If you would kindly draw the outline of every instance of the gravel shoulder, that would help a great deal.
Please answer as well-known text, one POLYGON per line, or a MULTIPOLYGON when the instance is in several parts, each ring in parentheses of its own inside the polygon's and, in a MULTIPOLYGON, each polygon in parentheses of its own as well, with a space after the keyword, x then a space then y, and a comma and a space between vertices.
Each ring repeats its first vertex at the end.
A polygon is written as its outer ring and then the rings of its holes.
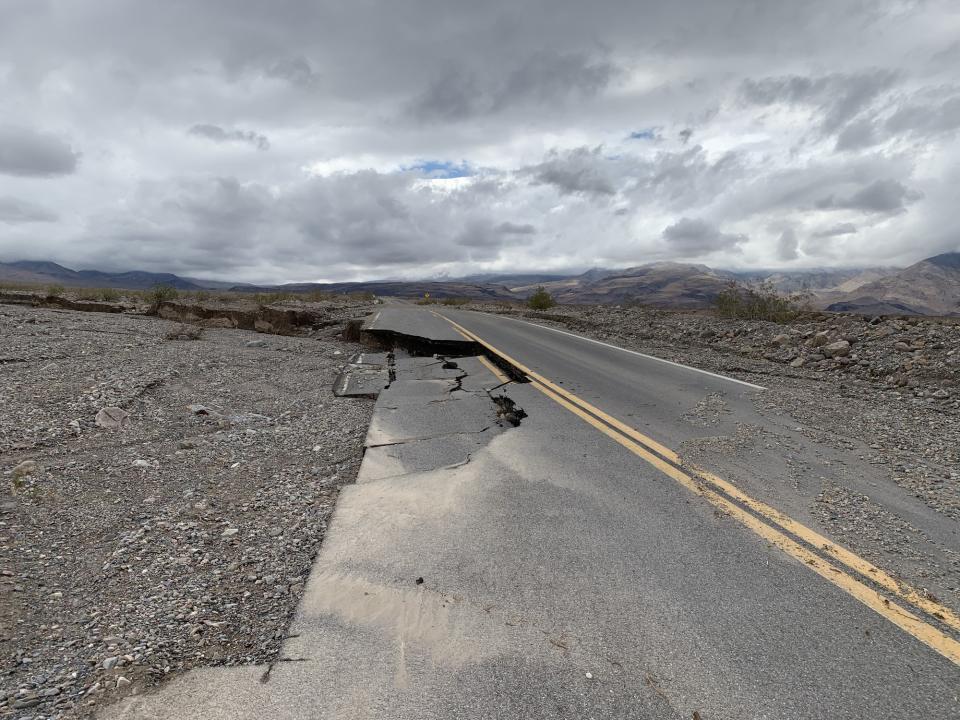
POLYGON ((274 662, 342 485, 354 481, 373 404, 372 400, 336 398, 330 389, 340 369, 358 346, 336 340, 345 319, 364 316, 372 307, 369 302, 343 300, 312 309, 323 321, 283 336, 208 326, 197 340, 194 326, 142 315, 0 305, 0 471, 3 475, 0 491, 0 717, 87 717, 108 701, 143 690, 191 667, 274 662))

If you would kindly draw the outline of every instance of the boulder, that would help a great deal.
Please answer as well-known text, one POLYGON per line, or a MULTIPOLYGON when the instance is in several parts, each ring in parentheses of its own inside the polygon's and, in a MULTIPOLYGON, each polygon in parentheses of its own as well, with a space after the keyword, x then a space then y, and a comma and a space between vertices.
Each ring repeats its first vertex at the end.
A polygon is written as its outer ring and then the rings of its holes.
POLYGON ((840 340, 835 342, 822 346, 821 351, 824 356, 828 358, 843 357, 849 355, 851 346, 848 340, 840 340))

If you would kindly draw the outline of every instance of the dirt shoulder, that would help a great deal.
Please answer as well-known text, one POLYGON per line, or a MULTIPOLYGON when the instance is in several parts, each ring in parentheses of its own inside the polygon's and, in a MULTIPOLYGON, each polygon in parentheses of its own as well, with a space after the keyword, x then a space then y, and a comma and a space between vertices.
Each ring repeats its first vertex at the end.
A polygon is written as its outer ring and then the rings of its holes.
POLYGON ((330 386, 356 346, 337 340, 345 319, 365 315, 370 303, 355 301, 308 307, 312 317, 282 329, 290 335, 262 334, 208 324, 196 340, 196 326, 142 315, 0 305, 0 471, 3 475, 0 491, 0 715, 15 717, 85 717, 112 698, 140 690, 192 666, 274 662, 341 486, 355 478, 373 402, 334 397, 330 386))

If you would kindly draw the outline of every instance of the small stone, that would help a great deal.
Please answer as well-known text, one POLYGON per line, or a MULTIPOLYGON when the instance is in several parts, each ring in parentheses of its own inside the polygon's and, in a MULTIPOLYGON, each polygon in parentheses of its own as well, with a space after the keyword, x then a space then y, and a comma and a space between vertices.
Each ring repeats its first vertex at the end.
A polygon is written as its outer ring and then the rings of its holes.
POLYGON ((231 527, 231 528, 225 528, 221 534, 221 537, 233 537, 239 533, 239 529, 231 527))
POLYGON ((796 368, 802 367, 805 364, 806 360, 803 356, 799 356, 790 362, 790 366, 796 368))
POLYGON ((105 429, 123 429, 130 425, 130 414, 122 409, 117 407, 105 407, 98 412, 95 418, 96 425, 105 429))
POLYGON ((122 676, 117 678, 116 687, 120 688, 131 685, 131 681, 124 677, 122 676))
POLYGON ((26 460, 21 462, 13 468, 12 475, 15 479, 34 474, 38 468, 36 461, 32 460, 26 460))
POLYGON ((268 346, 268 343, 264 340, 258 339, 256 340, 252 340, 245 343, 245 347, 252 348, 264 348, 268 346))
POLYGON ((151 466, 150 462, 146 460, 142 459, 137 459, 133 461, 133 467, 144 468, 150 468, 151 466))
POLYGON ((120 658, 117 656, 113 656, 105 659, 102 663, 102 668, 105 670, 110 670, 117 666, 119 662, 120 658))
POLYGON ((932 395, 933 398, 942 400, 949 399, 951 395, 950 391, 941 388, 933 392, 932 395))
POLYGON ((588 672, 586 672, 585 675, 586 679, 592 679, 593 677, 592 673, 588 672))

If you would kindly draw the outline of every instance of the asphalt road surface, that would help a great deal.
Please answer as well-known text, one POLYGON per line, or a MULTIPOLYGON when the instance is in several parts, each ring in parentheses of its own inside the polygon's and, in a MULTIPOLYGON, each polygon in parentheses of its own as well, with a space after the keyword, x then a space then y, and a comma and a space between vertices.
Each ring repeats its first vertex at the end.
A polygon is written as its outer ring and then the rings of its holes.
POLYGON ((886 501, 956 546, 956 528, 890 488, 843 452, 812 445, 792 420, 758 413, 755 398, 762 388, 508 318, 429 307, 389 305, 373 320, 374 329, 478 343, 491 359, 465 358, 450 368, 429 357, 397 361, 395 382, 379 398, 361 476, 341 499, 284 652, 291 661, 272 668, 269 682, 257 682, 258 671, 201 671, 119 717, 530 718, 960 718, 960 620, 946 608, 833 542, 808 514, 811 492, 784 468, 782 444, 855 470, 886 501), (505 394, 527 413, 517 428, 499 422, 489 395, 505 394), (743 429, 779 439, 743 455, 722 441, 743 429), (501 369, 508 364, 529 382, 508 382, 501 369))

